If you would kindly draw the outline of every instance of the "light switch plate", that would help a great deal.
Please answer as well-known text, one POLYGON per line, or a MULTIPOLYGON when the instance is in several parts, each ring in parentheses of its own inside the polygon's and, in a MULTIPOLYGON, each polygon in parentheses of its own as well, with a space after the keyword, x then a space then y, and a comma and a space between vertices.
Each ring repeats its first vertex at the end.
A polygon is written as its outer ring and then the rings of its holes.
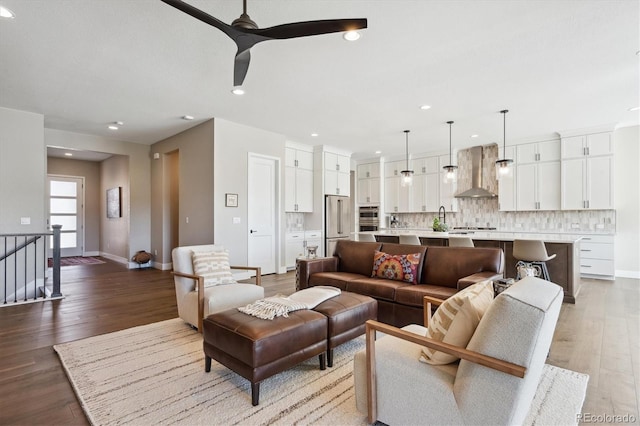
POLYGON ((232 222, 234 224, 240 224, 241 222, 241 218, 239 217, 233 217, 232 222))
POLYGON ((29 217, 21 217, 20 220, 21 225, 30 225, 31 223, 31 218, 29 217))

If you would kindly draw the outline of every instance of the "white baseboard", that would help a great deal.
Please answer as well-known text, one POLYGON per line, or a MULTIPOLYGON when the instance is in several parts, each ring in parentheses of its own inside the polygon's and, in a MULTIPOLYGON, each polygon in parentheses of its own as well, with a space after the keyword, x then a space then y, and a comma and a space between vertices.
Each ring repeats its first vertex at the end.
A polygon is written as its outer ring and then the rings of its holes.
POLYGON ((126 265, 130 268, 131 268, 129 260, 125 258, 111 254, 110 253, 100 252, 100 256, 104 257, 113 261, 126 265))
POLYGON ((615 272, 615 276, 625 278, 640 279, 640 271, 617 270, 616 270, 615 272))
POLYGON ((86 257, 95 256, 100 256, 100 252, 98 251, 85 251, 82 256, 86 257))
POLYGON ((156 269, 163 270, 161 271, 171 270, 173 269, 172 262, 166 263, 157 262, 153 262, 152 267, 156 269))

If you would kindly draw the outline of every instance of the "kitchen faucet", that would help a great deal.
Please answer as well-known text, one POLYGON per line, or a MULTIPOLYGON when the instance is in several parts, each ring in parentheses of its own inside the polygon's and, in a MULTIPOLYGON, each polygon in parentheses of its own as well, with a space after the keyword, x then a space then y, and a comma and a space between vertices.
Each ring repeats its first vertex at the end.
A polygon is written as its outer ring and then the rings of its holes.
POLYGON ((440 206, 438 220, 441 220, 442 223, 446 223, 446 213, 445 208, 444 206, 440 206))

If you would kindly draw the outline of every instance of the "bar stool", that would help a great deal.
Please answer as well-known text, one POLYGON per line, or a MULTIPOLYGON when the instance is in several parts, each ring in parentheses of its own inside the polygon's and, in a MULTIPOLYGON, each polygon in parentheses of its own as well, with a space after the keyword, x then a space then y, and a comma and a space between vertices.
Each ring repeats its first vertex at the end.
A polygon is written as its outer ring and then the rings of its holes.
MULTIPOLYGON (((546 262, 556 257, 556 254, 548 255, 544 242, 539 240, 521 240, 515 239, 513 246, 513 257, 518 260, 516 267, 521 266, 530 266, 536 269, 538 273, 537 275, 550 282, 550 277, 547 269, 546 262)), ((517 275, 520 279, 519 274, 518 271, 517 275)))
POLYGON ((410 235, 407 234, 403 235, 399 235, 399 242, 400 244, 413 245, 421 245, 421 243, 418 236, 416 235, 410 235))
POLYGON ((469 237, 451 237, 451 235, 448 239, 448 245, 451 247, 475 247, 473 240, 469 237))
POLYGON ((371 242, 376 242, 375 236, 373 234, 363 233, 357 233, 358 241, 371 242))

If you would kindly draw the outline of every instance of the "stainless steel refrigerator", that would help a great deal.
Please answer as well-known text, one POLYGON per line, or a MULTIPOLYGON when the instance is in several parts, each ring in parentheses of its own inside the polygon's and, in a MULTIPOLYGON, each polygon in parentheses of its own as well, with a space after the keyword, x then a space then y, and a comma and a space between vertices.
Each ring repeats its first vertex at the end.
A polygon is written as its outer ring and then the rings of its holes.
POLYGON ((325 256, 332 256, 335 250, 335 246, 340 239, 349 239, 351 228, 351 206, 349 197, 339 196, 327 195, 325 201, 325 256))

